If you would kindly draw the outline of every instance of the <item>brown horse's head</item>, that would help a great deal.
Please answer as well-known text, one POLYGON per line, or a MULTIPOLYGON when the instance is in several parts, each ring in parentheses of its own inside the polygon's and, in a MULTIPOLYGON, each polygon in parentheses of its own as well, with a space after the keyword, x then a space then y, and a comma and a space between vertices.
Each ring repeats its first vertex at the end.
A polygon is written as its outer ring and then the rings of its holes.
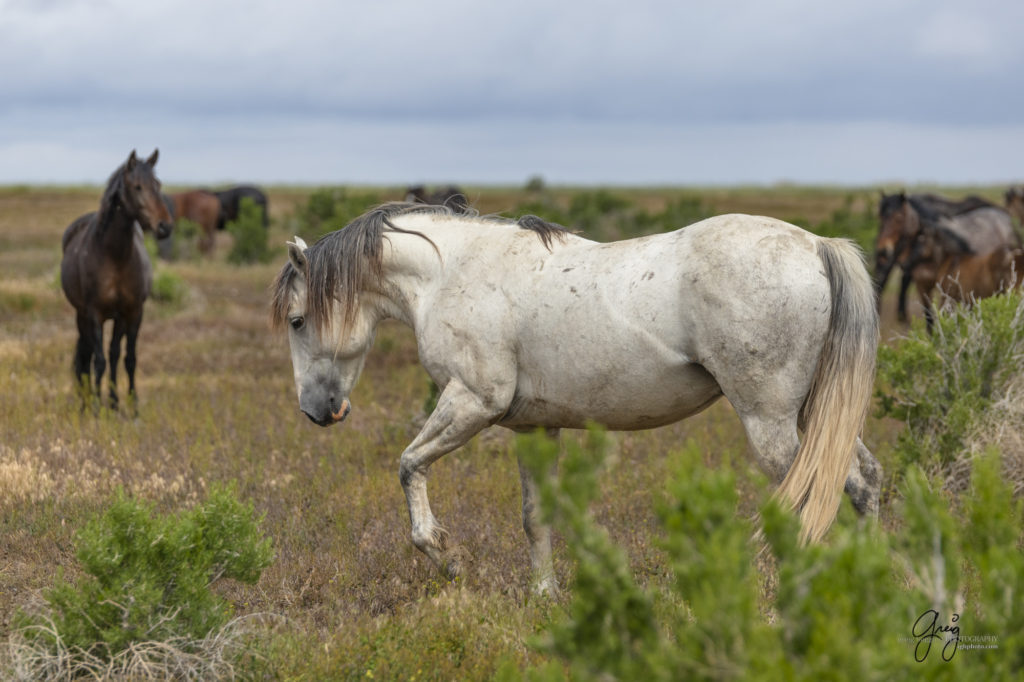
POLYGON ((147 160, 139 160, 134 150, 122 167, 120 198, 123 204, 144 229, 152 231, 161 239, 170 235, 174 221, 160 193, 161 185, 153 170, 158 158, 159 151, 155 150, 147 160))
POLYGON ((904 260, 920 231, 920 222, 916 212, 904 192, 891 195, 882 194, 879 206, 879 231, 875 245, 875 259, 876 290, 880 292, 893 267, 904 260))

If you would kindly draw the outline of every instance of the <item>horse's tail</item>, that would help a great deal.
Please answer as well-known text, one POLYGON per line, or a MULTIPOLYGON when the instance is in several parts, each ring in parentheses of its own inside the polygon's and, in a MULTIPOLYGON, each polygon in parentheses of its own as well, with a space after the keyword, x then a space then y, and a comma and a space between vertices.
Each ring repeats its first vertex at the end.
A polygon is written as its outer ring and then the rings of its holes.
POLYGON ((856 449, 856 441, 862 429, 872 392, 878 339, 878 320, 872 282, 866 270, 860 250, 851 241, 839 239, 822 239, 817 247, 831 291, 831 310, 828 328, 810 389, 803 407, 804 436, 792 465, 775 494, 799 512, 801 523, 801 542, 816 542, 823 536, 835 518, 843 490, 856 449))

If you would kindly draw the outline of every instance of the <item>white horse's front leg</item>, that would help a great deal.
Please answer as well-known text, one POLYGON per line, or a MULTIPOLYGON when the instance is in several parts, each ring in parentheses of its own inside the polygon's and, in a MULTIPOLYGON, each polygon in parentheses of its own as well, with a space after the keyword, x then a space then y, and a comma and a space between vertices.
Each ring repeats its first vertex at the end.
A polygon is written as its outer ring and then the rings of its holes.
POLYGON ((412 530, 412 539, 415 546, 422 551, 452 580, 459 575, 461 568, 458 558, 449 546, 447 532, 437 521, 430 508, 426 484, 428 468, 435 460, 461 446, 480 431, 490 425, 499 412, 455 379, 451 379, 441 394, 436 407, 413 442, 408 446, 401 456, 399 475, 407 500, 412 530))

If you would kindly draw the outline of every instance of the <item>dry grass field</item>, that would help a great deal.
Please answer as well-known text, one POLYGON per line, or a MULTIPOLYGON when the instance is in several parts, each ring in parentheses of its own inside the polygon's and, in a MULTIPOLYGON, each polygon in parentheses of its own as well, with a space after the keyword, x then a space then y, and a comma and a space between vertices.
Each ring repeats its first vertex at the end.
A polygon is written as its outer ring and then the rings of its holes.
MULTIPOLYGON (((499 666, 536 664, 540 657, 528 644, 556 605, 530 598, 528 548, 520 524, 520 491, 511 435, 494 427, 431 468, 430 489, 436 515, 473 559, 459 584, 447 584, 411 544, 404 496, 397 480, 398 457, 421 423, 428 386, 409 330, 391 323, 382 328, 353 397, 354 411, 344 425, 325 430, 312 424, 297 408, 286 339, 268 329, 268 287, 282 263, 291 220, 310 192, 301 188, 271 188, 271 243, 280 253, 269 265, 233 266, 224 262, 231 236, 220 232, 213 256, 156 266, 181 278, 188 290, 181 303, 148 302, 138 348, 139 415, 81 413, 72 387, 71 362, 76 335, 73 312, 59 288, 60 237, 66 225, 79 214, 95 209, 102 189, 90 188, 0 188, 0 637, 7 638, 15 610, 35 601, 60 573, 75 577, 74 534, 121 487, 169 512, 196 504, 214 482, 237 481, 239 496, 264 515, 263 528, 272 539, 276 558, 257 585, 218 584, 238 615, 265 614, 256 676, 287 679, 488 679, 499 666)), ((699 444, 710 467, 727 456, 739 472, 744 509, 753 511, 768 489, 745 455, 747 445, 738 420, 723 400, 692 420, 654 431, 616 434, 595 516, 627 551, 641 583, 669 580, 653 512, 676 451, 689 439, 699 444)), ((715 212, 739 211, 819 221, 844 204, 846 190, 787 187, 707 190, 701 200, 715 212)), ((468 192, 481 213, 511 211, 521 191, 481 188, 468 192)), ((864 439, 884 463, 898 424, 871 419, 864 439)), ((639 189, 621 192, 652 210, 664 205, 675 190, 639 189)), ((556 568, 564 585, 573 569, 556 543, 556 568)), ((845 501, 838 524, 858 522, 845 501)), ((400 188, 378 190, 381 198, 401 198, 400 188)), ((558 200, 567 201, 572 191, 555 189, 558 200)), ((898 330, 886 313, 886 334, 898 330)), ((856 201, 871 201, 866 191, 856 201)))

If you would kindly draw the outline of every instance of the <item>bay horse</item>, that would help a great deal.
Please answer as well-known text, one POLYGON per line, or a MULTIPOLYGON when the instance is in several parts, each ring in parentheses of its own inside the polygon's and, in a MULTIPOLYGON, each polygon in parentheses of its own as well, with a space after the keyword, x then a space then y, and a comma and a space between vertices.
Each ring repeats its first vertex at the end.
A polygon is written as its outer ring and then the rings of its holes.
POLYGON ((987 253, 975 254, 960 236, 943 226, 924 228, 917 247, 917 265, 913 271, 913 279, 923 305, 928 331, 932 330, 934 323, 934 312, 932 302, 933 291, 937 290, 944 300, 971 305, 979 299, 990 297, 1021 285, 1021 274, 1024 270, 1024 248, 1004 244, 987 253))
POLYGON ((269 214, 268 201, 265 193, 260 189, 251 185, 239 185, 226 189, 212 192, 220 201, 222 209, 221 219, 217 226, 219 230, 225 229, 227 223, 238 220, 241 200, 245 198, 252 200, 255 205, 262 209, 262 219, 264 228, 269 226, 269 214))
POLYGON ((83 398, 91 391, 90 368, 91 361, 95 398, 101 396, 101 383, 106 367, 103 351, 103 325, 106 320, 114 320, 109 349, 109 405, 115 409, 119 406, 116 376, 122 341, 126 336, 124 364, 128 377, 130 399, 136 403, 135 379, 137 339, 143 316, 143 307, 152 287, 152 267, 143 240, 142 230, 154 231, 158 238, 166 238, 172 230, 171 217, 161 197, 160 184, 153 171, 158 158, 158 149, 147 160, 140 160, 133 149, 127 160, 110 176, 100 202, 99 211, 80 216, 66 229, 62 239, 61 285, 67 299, 75 309, 79 335, 73 365, 75 378, 83 398))
MULTIPOLYGON (((1008 212, 978 196, 969 196, 962 200, 954 201, 932 194, 908 194, 902 192, 892 195, 882 194, 879 206, 879 231, 875 245, 875 291, 880 306, 882 291, 892 270, 897 266, 903 270, 897 304, 898 319, 906 322, 906 294, 915 277, 914 273, 922 252, 916 248, 923 230, 940 229, 958 236, 969 252, 987 254, 1002 246, 1019 247, 1021 244, 1008 212)), ((918 277, 927 282, 927 274, 918 277)), ((934 265, 925 264, 926 268, 934 265)))
MULTIPOLYGON (((379 323, 388 317, 406 323, 414 332, 422 365, 441 390, 435 409, 400 459, 399 477, 406 496, 414 544, 451 578, 461 571, 459 556, 430 509, 426 485, 429 465, 492 424, 518 431, 585 427, 592 420, 614 430, 646 429, 669 424, 699 412, 724 395, 740 416, 758 463, 780 484, 776 494, 800 513, 803 541, 819 540, 834 520, 844 487, 860 513, 877 514, 882 468, 859 439, 872 391, 878 323, 871 281, 858 248, 847 240, 823 238, 772 218, 733 215, 715 217, 674 232, 609 243, 595 243, 532 215, 515 221, 456 214, 446 207, 398 203, 379 206, 308 247, 300 238, 288 243, 288 259, 273 284, 271 322, 287 329, 299 408, 312 422, 325 427, 344 421, 351 411, 349 394, 359 377, 379 323)), ((556 591, 549 534, 539 517, 536 482, 520 462, 524 524, 537 591, 556 591)))
POLYGON ((176 222, 184 218, 199 225, 201 230, 198 244, 201 252, 208 254, 212 251, 214 245, 215 233, 219 225, 223 225, 223 211, 220 200, 215 194, 206 190, 199 189, 167 195, 174 205, 173 215, 176 222))

